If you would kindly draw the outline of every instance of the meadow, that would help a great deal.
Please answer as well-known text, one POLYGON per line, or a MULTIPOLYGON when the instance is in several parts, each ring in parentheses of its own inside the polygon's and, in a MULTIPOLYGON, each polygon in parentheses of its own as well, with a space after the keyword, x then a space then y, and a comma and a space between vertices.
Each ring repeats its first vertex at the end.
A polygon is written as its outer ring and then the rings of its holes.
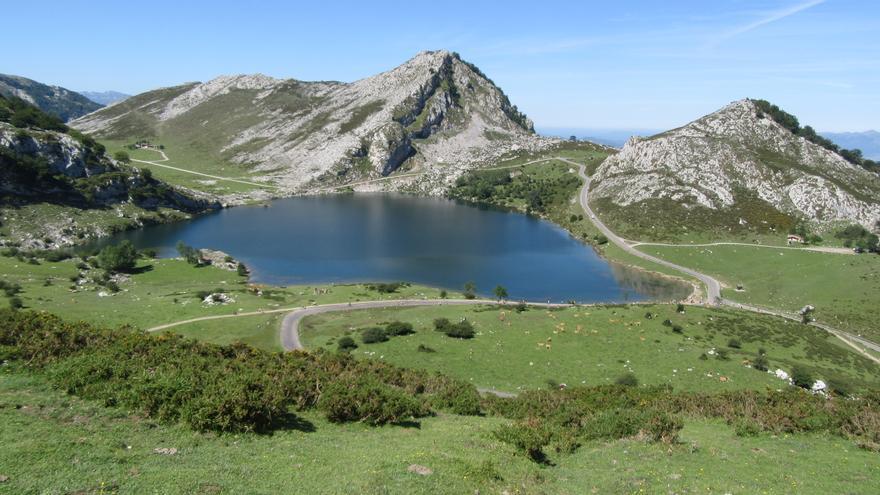
POLYGON ((722 296, 735 301, 797 313, 804 305, 814 305, 817 320, 839 329, 863 335, 873 340, 880 340, 880 326, 877 319, 877 309, 880 305, 880 256, 871 254, 853 255, 834 254, 790 249, 777 249, 757 247, 720 245, 707 247, 689 247, 643 246, 638 249, 661 258, 690 267, 716 277, 725 285, 722 296), (742 285, 743 291, 736 290, 737 285, 742 285))
POLYGON ((350 353, 362 359, 379 359, 402 367, 426 369, 463 379, 480 388, 514 393, 535 388, 552 388, 562 383, 570 386, 611 384, 622 375, 632 373, 645 385, 670 385, 676 390, 710 392, 743 389, 781 389, 788 385, 773 375, 748 366, 763 348, 771 370, 778 368, 790 372, 796 364, 810 370, 815 377, 847 384, 854 390, 880 386, 880 368, 820 329, 773 317, 725 309, 713 309, 688 306, 682 314, 674 304, 659 305, 589 306, 552 310, 533 308, 520 313, 510 306, 396 308, 329 313, 307 317, 299 331, 305 348, 335 350, 341 337, 350 336, 359 346, 350 353), (386 342, 363 344, 361 330, 386 324, 394 320, 413 324, 414 334, 392 337, 386 342), (471 339, 454 339, 434 329, 433 319, 442 317, 454 322, 464 319, 472 323, 477 335, 471 339))

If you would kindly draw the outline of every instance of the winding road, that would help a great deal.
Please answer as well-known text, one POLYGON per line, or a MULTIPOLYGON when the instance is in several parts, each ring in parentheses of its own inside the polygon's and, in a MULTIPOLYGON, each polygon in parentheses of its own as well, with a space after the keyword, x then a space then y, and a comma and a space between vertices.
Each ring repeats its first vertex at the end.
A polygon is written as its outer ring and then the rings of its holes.
POLYGON ((234 182, 252 186, 278 188, 278 186, 266 183, 259 183, 246 181, 238 179, 207 174, 160 163, 158 162, 164 162, 169 160, 166 154, 161 150, 147 148, 152 151, 156 151, 162 156, 161 160, 148 161, 130 158, 131 161, 149 165, 156 166, 200 176, 223 181, 234 182))

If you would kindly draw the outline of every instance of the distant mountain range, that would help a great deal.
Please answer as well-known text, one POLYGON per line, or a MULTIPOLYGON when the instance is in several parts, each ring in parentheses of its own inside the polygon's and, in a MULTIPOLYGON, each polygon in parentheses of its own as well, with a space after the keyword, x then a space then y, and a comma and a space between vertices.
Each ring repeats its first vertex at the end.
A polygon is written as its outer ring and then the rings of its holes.
POLYGON ((121 140, 150 139, 163 144, 171 157, 193 151, 218 163, 236 164, 260 174, 290 192, 310 191, 329 186, 378 179, 398 171, 418 169, 424 172, 408 182, 395 182, 395 186, 416 192, 440 194, 462 172, 489 163, 510 151, 536 151, 556 141, 536 136, 532 123, 484 73, 451 51, 425 51, 392 70, 351 83, 327 81, 312 82, 276 79, 261 74, 222 76, 205 83, 189 83, 136 95, 71 123, 74 127, 95 137, 121 140))
POLYGON ((662 131, 662 129, 630 128, 632 129, 592 128, 556 127, 544 127, 542 126, 535 129, 542 135, 567 139, 574 136, 580 140, 584 140, 618 148, 622 147, 631 136, 640 136, 644 137, 653 135, 662 131))
POLYGON ((826 137, 843 148, 852 149, 858 149, 862 151, 864 157, 874 160, 880 160, 880 132, 873 130, 861 132, 843 132, 839 133, 827 132, 821 134, 826 137))
POLYGON ((19 76, 0 74, 0 95, 20 98, 33 105, 43 111, 54 115, 60 118, 65 122, 79 117, 99 109, 103 106, 76 92, 57 86, 52 86, 19 76))
POLYGON ((105 91, 101 92, 89 91, 80 91, 79 93, 92 101, 104 106, 121 101, 129 97, 131 95, 115 91, 105 91))
POLYGON ((619 153, 605 160, 594 175, 592 200, 607 219, 626 235, 672 239, 689 231, 710 229, 729 233, 754 231, 786 233, 794 224, 804 219, 814 222, 856 222, 872 229, 880 217, 880 176, 846 159, 826 146, 814 135, 811 140, 789 128, 797 119, 766 102, 748 99, 735 102, 714 113, 683 126, 648 138, 632 138, 619 153))

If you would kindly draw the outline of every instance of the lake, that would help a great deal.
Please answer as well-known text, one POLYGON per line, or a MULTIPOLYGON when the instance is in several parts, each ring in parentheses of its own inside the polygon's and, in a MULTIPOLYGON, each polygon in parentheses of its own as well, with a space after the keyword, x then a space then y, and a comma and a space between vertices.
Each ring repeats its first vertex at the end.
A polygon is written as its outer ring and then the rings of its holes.
POLYGON ((511 300, 601 302, 617 302, 684 298, 691 292, 690 286, 610 263, 554 224, 522 214, 481 207, 445 199, 389 194, 351 194, 343 195, 299 197, 275 200, 265 206, 243 206, 220 210, 185 222, 153 226, 116 235, 109 239, 110 243, 129 238, 138 248, 158 247, 161 256, 176 256, 175 245, 179 240, 196 247, 223 250, 251 268, 251 281, 277 285, 403 281, 460 290, 465 282, 474 281, 480 294, 489 296, 496 285, 507 287, 511 300))

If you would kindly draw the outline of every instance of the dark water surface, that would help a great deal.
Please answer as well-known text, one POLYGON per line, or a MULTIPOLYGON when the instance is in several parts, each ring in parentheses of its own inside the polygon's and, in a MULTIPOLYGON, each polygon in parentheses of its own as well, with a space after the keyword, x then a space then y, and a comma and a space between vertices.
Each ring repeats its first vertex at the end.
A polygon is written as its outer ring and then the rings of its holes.
POLYGON ((466 281, 474 281, 480 294, 488 295, 496 285, 506 286, 511 298, 539 301, 617 302, 686 297, 691 288, 607 262, 553 224, 520 214, 482 208, 443 199, 381 194, 356 194, 282 199, 269 202, 270 207, 254 206, 236 207, 201 216, 187 222, 154 226, 113 236, 111 242, 129 238, 138 248, 158 247, 162 256, 177 256, 174 247, 179 240, 196 247, 219 249, 244 262, 252 271, 252 281, 273 284, 306 284, 375 281, 404 281, 459 290, 466 281))

